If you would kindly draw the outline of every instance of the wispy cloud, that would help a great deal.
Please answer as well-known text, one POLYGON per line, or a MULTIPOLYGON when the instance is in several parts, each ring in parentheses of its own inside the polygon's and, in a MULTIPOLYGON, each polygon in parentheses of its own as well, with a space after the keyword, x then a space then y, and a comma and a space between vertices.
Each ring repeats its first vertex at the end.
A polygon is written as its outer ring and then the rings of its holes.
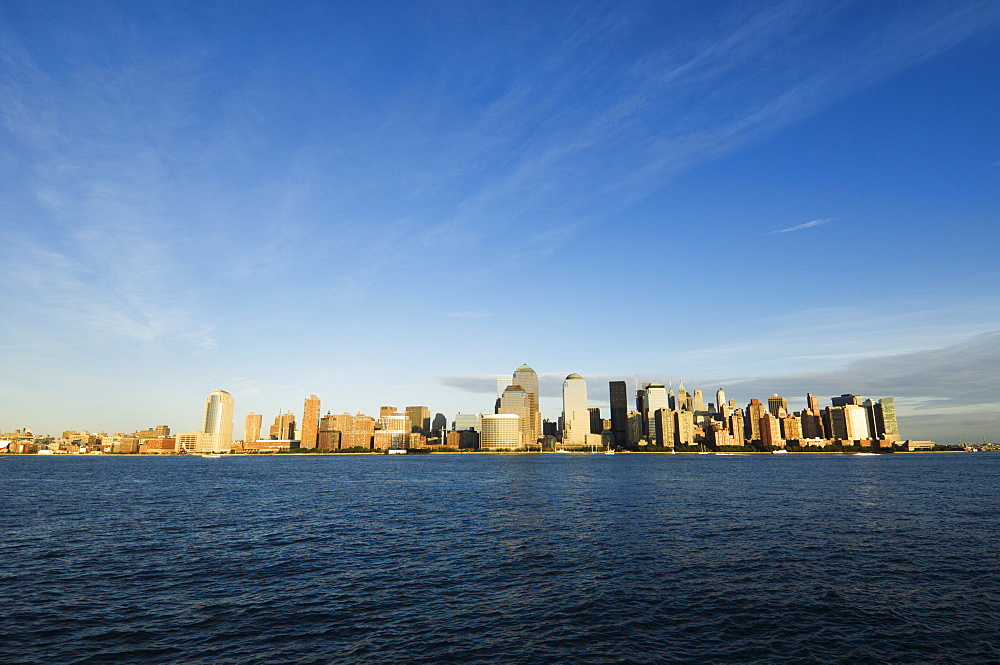
POLYGON ((832 218, 827 218, 823 219, 817 219, 794 226, 772 231, 768 233, 770 235, 793 232, 816 227, 832 221, 832 218))

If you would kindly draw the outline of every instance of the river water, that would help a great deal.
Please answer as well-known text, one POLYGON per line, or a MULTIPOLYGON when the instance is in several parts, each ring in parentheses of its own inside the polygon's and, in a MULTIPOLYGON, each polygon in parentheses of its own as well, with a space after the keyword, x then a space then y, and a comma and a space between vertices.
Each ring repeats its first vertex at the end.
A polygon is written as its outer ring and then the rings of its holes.
POLYGON ((997 491, 1000 453, 959 454, 817 455, 486 455, 169 458, 0 456, 0 632, 0 663, 326 663, 333 662, 614 663, 1000 663, 1000 495, 997 491))

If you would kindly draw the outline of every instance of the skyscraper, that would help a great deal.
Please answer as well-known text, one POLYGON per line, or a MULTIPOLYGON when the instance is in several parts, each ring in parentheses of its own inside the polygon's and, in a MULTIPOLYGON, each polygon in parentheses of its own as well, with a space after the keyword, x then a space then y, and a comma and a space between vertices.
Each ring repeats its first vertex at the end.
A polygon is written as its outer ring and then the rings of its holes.
POLYGON ((229 452, 232 447, 232 437, 234 402, 233 398, 227 391, 215 390, 206 399, 203 433, 207 436, 201 437, 199 452, 229 452))
MULTIPOLYGON (((530 405, 528 395, 520 385, 510 385, 505 388, 500 400, 498 415, 517 415, 519 419, 518 424, 521 434, 522 448, 527 449, 534 443, 537 437, 533 439, 529 421, 530 417, 530 405)), ((485 415, 483 424, 485 428, 485 415)))
POLYGON ((522 430, 525 434, 526 447, 534 446, 541 435, 541 416, 539 406, 539 386, 537 373, 529 366, 524 364, 516 369, 513 375, 512 385, 520 385, 527 395, 528 403, 528 424, 522 423, 522 430))
POLYGON ((590 433, 590 415, 587 405, 587 388, 585 380, 578 374, 567 375, 563 385, 563 431, 562 442, 564 446, 584 446, 586 442, 586 434, 590 433))
POLYGON ((427 435, 431 427, 430 412, 428 407, 424 406, 406 406, 406 413, 410 420, 411 432, 417 432, 427 435))
POLYGON ((245 420, 244 443, 245 447, 254 445, 259 440, 262 423, 262 415, 250 412, 246 416, 245 420))
POLYGON ((669 408, 665 386, 658 383, 648 383, 645 388, 644 405, 645 411, 643 415, 645 420, 644 427, 644 435, 649 443, 655 443, 657 439, 656 412, 660 410, 669 408))
POLYGON ((269 428, 269 435, 272 440, 294 440, 296 430, 295 417, 293 413, 289 412, 290 413, 280 414, 275 418, 273 425, 269 428))
POLYGON ((308 449, 316 448, 318 444, 319 418, 320 412, 320 400, 314 393, 304 400, 304 413, 301 428, 301 440, 300 447, 308 449))
POLYGON ((610 397, 610 415, 616 447, 625 447, 628 442, 628 398, 627 385, 625 381, 610 381, 609 385, 610 397))
POLYGON ((776 393, 770 398, 768 398, 768 411, 777 418, 784 418, 788 413, 788 406, 786 398, 782 397, 776 393))

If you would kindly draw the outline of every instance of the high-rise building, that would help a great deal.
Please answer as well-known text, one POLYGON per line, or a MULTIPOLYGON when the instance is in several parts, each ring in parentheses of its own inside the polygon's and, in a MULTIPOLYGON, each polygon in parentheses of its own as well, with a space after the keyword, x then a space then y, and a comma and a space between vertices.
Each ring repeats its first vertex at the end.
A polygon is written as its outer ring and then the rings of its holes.
POLYGON ((870 439, 872 436, 869 432, 867 415, 863 406, 856 404, 848 404, 843 407, 846 421, 847 433, 847 439, 854 440, 870 439))
POLYGON ((396 412, 396 407, 392 406, 380 406, 378 409, 378 417, 380 418, 384 416, 390 416, 396 412))
POLYGON ((781 437, 780 426, 780 419, 769 412, 765 412, 761 417, 759 423, 759 427, 761 435, 760 437, 762 445, 766 447, 784 447, 784 442, 781 437))
POLYGON ((693 394, 693 410, 697 413, 705 411, 704 399, 702 390, 696 389, 693 394))
POLYGON ((537 373, 529 366, 523 363, 513 374, 512 385, 520 385, 524 390, 527 396, 529 412, 527 426, 522 422, 522 427, 525 434, 526 446, 533 447, 541 435, 541 415, 539 405, 539 386, 537 373))
POLYGON ((895 406, 893 397, 886 397, 879 400, 874 408, 876 429, 875 430, 876 436, 881 439, 885 439, 895 441, 900 439, 900 437, 896 414, 895 406))
POLYGON ((155 427, 155 437, 168 437, 170 434, 170 430, 169 426, 165 425, 159 425, 155 427))
POLYGON ((724 390, 718 388, 716 395, 716 403, 718 412, 723 419, 728 415, 725 408, 726 402, 726 398, 724 390))
POLYGON ((406 406, 406 413, 410 420, 411 432, 418 432, 427 435, 431 428, 430 412, 428 407, 424 406, 406 406))
POLYGON ((596 434, 600 434, 604 431, 603 422, 601 416, 601 412, 599 407, 590 407, 588 408, 590 424, 590 433, 596 434))
POLYGON ((817 397, 811 393, 807 393, 806 399, 807 405, 807 409, 812 411, 814 414, 818 415, 820 411, 819 401, 817 397))
POLYGON ((244 447, 254 444, 259 440, 262 423, 262 415, 250 412, 245 416, 244 447))
POLYGON ((586 434, 590 433, 590 413, 587 406, 587 388, 585 380, 578 374, 573 373, 567 376, 563 385, 563 427, 562 442, 564 446, 573 446, 580 447, 586 445, 586 434))
POLYGON ((859 405, 858 406, 863 405, 863 399, 859 396, 851 394, 842 394, 841 396, 832 398, 831 402, 833 406, 859 405))
POLYGON ((610 399, 610 412, 611 428, 615 438, 615 447, 625 447, 628 442, 628 408, 627 385, 625 381, 610 381, 609 385, 610 399))
POLYGON ((694 431, 695 429, 693 412, 689 410, 678 410, 673 412, 674 416, 674 432, 675 444, 684 445, 692 445, 694 442, 694 431))
POLYGON ((523 448, 521 428, 519 422, 520 418, 517 414, 509 413, 487 414, 482 417, 482 431, 480 437, 480 449, 487 450, 518 450, 523 448))
POLYGON ((655 443, 657 439, 656 412, 662 409, 668 409, 669 405, 665 386, 658 383, 647 383, 643 389, 644 394, 643 403, 645 410, 643 414, 644 418, 644 435, 648 442, 655 443))
POLYGON ((446 416, 442 413, 436 413, 431 424, 431 428, 432 432, 439 436, 443 437, 448 428, 448 422, 446 416))
POLYGON ((201 452, 229 452, 232 448, 232 437, 234 402, 233 398, 227 391, 215 390, 206 399, 203 433, 206 434, 200 439, 201 452))
POLYGON ((320 400, 314 393, 304 400, 304 413, 301 427, 300 448, 312 449, 317 447, 318 443, 319 420, 320 414, 320 400))
POLYGON ((750 441, 761 440, 760 420, 767 411, 766 407, 757 398, 753 398, 747 407, 745 421, 745 431, 746 439, 750 441))
POLYGON ((771 398, 768 398, 768 410, 775 418, 784 418, 788 413, 788 406, 787 399, 775 393, 771 398))
POLYGON ((521 432, 522 448, 528 449, 534 441, 530 427, 530 407, 528 395, 520 385, 510 385, 505 388, 500 400, 499 415, 517 415, 519 418, 518 422, 521 432))
POLYGON ((484 414, 465 414, 459 413, 455 415, 454 426, 454 430, 459 432, 471 430, 477 432, 481 432, 481 422, 484 414))
POLYGON ((661 408, 654 412, 655 430, 655 444, 662 447, 673 447, 675 442, 675 422, 674 411, 668 408, 661 408))
POLYGON ((276 416, 274 422, 269 430, 270 439, 275 440, 295 440, 296 429, 295 416, 290 412, 276 416))

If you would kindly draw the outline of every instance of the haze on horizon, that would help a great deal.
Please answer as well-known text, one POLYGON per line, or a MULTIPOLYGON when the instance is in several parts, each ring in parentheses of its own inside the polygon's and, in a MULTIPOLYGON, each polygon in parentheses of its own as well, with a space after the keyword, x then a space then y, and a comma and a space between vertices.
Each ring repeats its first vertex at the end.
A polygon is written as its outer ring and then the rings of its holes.
POLYGON ((128 431, 161 423, 178 432, 199 427, 205 396, 219 387, 235 396, 237 433, 245 413, 299 412, 310 392, 322 397, 322 410, 376 413, 379 405, 424 405, 448 415, 491 410, 496 378, 527 362, 542 376, 542 415, 558 417, 557 385, 572 371, 587 379, 592 406, 606 406, 608 379, 678 381, 711 394, 720 387, 741 404, 779 392, 799 409, 806 392, 896 397, 902 434, 915 440, 1000 439, 1000 282, 995 254, 1000 234, 1000 4, 993 2, 783 2, 631 3, 295 3, 291 5, 208 3, 33 2, 0 4, 0 312, 6 324, 0 337, 0 429, 128 431))

